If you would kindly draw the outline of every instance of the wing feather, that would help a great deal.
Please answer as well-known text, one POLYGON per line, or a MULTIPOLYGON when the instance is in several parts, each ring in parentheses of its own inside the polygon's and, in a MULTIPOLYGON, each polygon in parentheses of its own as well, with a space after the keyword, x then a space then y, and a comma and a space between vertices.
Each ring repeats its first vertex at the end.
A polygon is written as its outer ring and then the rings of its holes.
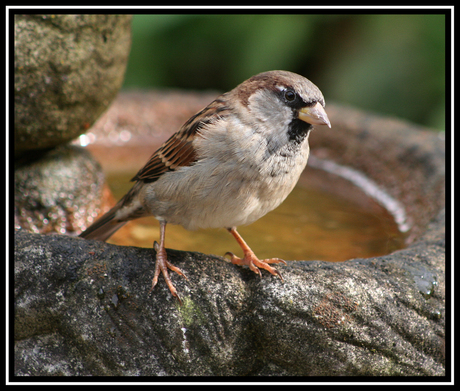
POLYGON ((228 110, 225 105, 225 100, 220 97, 202 110, 193 116, 154 153, 146 164, 132 179, 132 181, 141 181, 148 183, 158 180, 164 173, 178 169, 180 167, 193 165, 197 161, 197 156, 193 144, 195 137, 199 137, 199 130, 204 126, 224 117, 228 110))

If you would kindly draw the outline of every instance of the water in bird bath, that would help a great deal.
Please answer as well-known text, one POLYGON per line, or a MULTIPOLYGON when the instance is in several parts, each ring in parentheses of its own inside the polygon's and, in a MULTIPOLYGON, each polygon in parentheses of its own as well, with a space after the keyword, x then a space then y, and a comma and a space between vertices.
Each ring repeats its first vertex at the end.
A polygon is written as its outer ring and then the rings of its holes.
MULTIPOLYGON (((249 226, 238 227, 238 231, 260 259, 276 257, 288 260, 320 260, 338 262, 353 258, 363 258, 387 254, 405 246, 404 223, 398 213, 405 213, 395 209, 391 199, 360 174, 334 164, 320 161, 312 157, 297 186, 281 206, 249 226)), ((166 247, 179 250, 196 251, 208 254, 222 255, 229 251, 241 256, 241 249, 231 235, 224 229, 215 229, 188 231, 180 226, 167 225, 166 247)), ((155 218, 148 217, 129 222, 109 239, 109 243, 132 246, 151 247, 154 240, 159 241, 159 224, 155 218)), ((108 174, 108 181, 116 199, 120 199, 133 184, 129 180, 134 176, 136 168, 128 176, 115 173, 108 174)))

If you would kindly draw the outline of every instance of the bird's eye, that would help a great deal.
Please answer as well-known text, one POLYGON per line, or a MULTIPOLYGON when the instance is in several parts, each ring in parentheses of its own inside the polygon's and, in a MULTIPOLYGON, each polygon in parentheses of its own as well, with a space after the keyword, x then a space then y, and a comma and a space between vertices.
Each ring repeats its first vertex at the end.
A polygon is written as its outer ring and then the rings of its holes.
POLYGON ((296 98, 296 93, 294 91, 290 90, 286 90, 284 93, 284 97, 287 102, 293 102, 296 98))

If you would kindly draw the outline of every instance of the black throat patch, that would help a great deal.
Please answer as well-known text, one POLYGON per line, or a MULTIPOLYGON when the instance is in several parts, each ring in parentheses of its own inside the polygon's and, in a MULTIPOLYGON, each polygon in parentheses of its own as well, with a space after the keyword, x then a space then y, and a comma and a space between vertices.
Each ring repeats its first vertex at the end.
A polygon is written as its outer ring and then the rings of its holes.
POLYGON ((308 135, 309 131, 312 129, 312 125, 301 120, 297 118, 291 121, 288 131, 289 141, 297 145, 302 143, 308 135))

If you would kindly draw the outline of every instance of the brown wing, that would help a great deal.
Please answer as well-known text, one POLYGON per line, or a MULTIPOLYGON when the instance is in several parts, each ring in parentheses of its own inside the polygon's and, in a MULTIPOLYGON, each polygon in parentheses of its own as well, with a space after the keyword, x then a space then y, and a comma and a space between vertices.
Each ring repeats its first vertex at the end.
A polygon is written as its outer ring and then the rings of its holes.
POLYGON ((181 128, 178 132, 174 134, 152 155, 147 163, 135 176, 132 181, 154 182, 166 172, 174 170, 182 166, 190 166, 196 161, 197 157, 193 145, 193 140, 199 133, 199 129, 203 126, 212 122, 223 115, 219 114, 226 110, 223 99, 218 98, 205 108, 189 119, 181 128))

